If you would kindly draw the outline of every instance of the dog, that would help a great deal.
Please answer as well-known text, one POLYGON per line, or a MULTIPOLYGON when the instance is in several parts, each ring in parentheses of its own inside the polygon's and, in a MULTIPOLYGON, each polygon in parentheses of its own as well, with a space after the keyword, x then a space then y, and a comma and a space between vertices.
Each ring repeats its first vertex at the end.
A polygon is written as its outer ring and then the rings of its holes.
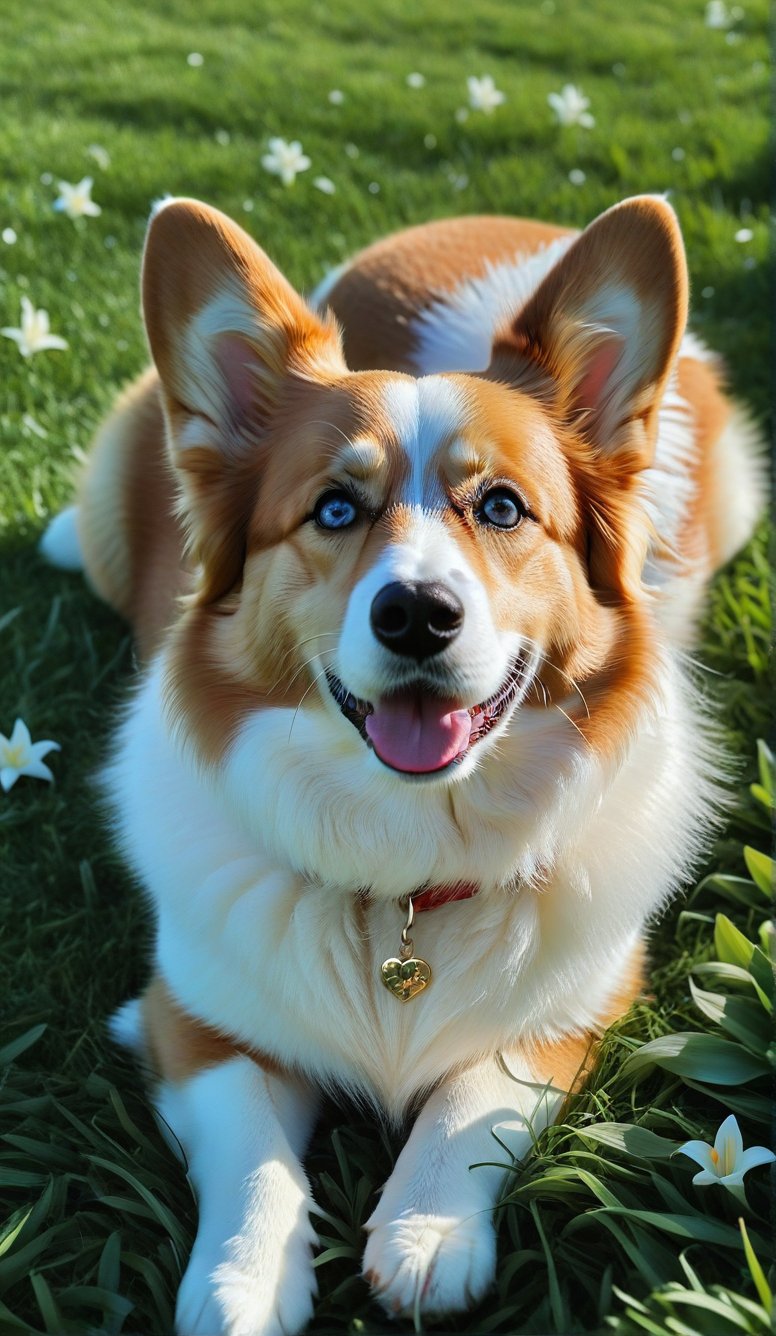
POLYGON ((581 232, 513 218, 477 217, 430 223, 381 240, 334 273, 307 305, 255 242, 223 214, 192 199, 166 201, 151 218, 143 263, 143 309, 154 366, 125 395, 96 438, 76 506, 53 521, 43 551, 64 565, 76 545, 91 586, 132 623, 145 668, 117 733, 105 780, 122 849, 149 896, 157 923, 152 978, 143 996, 120 1009, 112 1028, 151 1071, 153 1104, 183 1150, 199 1202, 199 1229, 176 1305, 180 1336, 266 1336, 301 1332, 314 1310, 312 1199, 303 1161, 322 1091, 344 1091, 410 1132, 368 1224, 363 1273, 389 1314, 450 1313, 476 1303, 492 1283, 496 1257, 493 1218, 509 1159, 522 1160, 584 1070, 594 1040, 629 1007, 644 985, 644 929, 690 871, 715 822, 717 757, 710 724, 684 665, 710 575, 749 538, 763 498, 756 431, 724 394, 718 362, 686 329, 688 282, 678 221, 664 198, 640 196, 615 205, 581 232))

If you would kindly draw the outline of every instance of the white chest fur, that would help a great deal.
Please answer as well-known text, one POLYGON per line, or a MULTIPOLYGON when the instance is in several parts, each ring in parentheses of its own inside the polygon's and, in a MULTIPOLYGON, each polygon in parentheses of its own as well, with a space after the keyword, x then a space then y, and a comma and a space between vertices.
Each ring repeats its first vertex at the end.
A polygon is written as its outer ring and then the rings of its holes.
MULTIPOLYGON (((262 826, 280 819, 268 797, 274 761, 287 782, 299 766, 298 828, 326 823, 327 813, 304 808, 324 800, 309 785, 310 735, 300 739, 297 761, 282 723, 283 766, 275 752, 274 710, 252 719, 249 729, 257 776, 255 810, 234 811, 227 780, 205 776, 166 730, 162 704, 162 666, 158 661, 132 704, 107 776, 126 853, 152 898, 158 918, 157 964, 177 996, 194 1014, 324 1081, 346 1086, 398 1114, 411 1097, 457 1064, 511 1045, 523 1034, 546 1040, 593 1024, 616 984, 618 968, 647 917, 658 908, 683 871, 698 827, 699 783, 682 758, 682 712, 676 700, 665 721, 673 743, 669 747, 659 718, 636 745, 630 765, 605 781, 591 769, 565 781, 543 812, 516 810, 511 822, 477 813, 481 842, 493 869, 552 868, 540 882, 497 886, 496 875, 479 896, 419 915, 414 936, 417 953, 431 963, 435 977, 429 989, 405 1005, 389 994, 380 980, 380 963, 397 952, 403 918, 396 899, 383 892, 360 901, 349 881, 327 864, 315 880, 301 871, 291 839, 261 838, 262 826)), ((425 802, 422 868, 437 882, 450 880, 450 834, 437 788, 397 785, 400 793, 425 802), (434 802, 439 802, 438 875, 424 861, 434 802)), ((351 797, 353 830, 362 825, 363 884, 369 884, 371 845, 377 864, 387 856, 378 837, 371 843, 361 775, 355 774, 351 797)), ((414 828, 396 809, 392 855, 397 885, 406 866, 413 870, 420 854, 401 843, 414 828)), ((234 763, 244 781, 245 757, 234 763)), ((343 865, 353 861, 353 849, 343 852, 343 865)))

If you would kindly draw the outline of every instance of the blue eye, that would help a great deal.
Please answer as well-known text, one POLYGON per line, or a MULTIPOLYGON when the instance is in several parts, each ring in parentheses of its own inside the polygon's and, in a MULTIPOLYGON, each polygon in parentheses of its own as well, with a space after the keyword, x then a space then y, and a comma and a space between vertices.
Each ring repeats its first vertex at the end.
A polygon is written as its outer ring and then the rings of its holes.
POLYGON ((319 527, 329 530, 337 530, 346 528, 353 524, 358 516, 358 510, 354 502, 345 491, 329 491, 319 498, 314 510, 314 519, 319 527))
POLYGON ((479 522, 506 530, 516 528, 527 513, 525 505, 518 495, 506 487, 496 487, 485 493, 477 506, 476 513, 479 522))

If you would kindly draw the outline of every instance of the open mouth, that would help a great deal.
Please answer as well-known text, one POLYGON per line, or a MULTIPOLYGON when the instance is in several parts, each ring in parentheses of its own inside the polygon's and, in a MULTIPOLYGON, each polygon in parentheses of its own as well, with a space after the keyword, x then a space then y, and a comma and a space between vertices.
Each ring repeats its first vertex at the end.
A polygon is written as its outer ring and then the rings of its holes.
POLYGON ((462 762, 471 749, 496 726, 515 700, 525 677, 526 665, 522 656, 518 656, 497 692, 481 704, 463 708, 420 688, 406 689, 383 698, 376 704, 355 697, 332 672, 326 674, 329 689, 344 716, 356 729, 385 765, 399 773, 419 775, 438 773, 462 762))

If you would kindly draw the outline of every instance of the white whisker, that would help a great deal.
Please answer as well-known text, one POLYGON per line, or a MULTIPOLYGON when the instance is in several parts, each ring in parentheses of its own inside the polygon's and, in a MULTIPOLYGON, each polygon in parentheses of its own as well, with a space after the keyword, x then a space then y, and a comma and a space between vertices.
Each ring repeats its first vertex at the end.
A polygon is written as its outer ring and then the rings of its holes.
POLYGON ((325 673, 327 669, 323 668, 313 679, 304 693, 300 701, 295 710, 292 718, 287 740, 290 742, 292 730, 298 714, 304 701, 309 693, 325 673))

